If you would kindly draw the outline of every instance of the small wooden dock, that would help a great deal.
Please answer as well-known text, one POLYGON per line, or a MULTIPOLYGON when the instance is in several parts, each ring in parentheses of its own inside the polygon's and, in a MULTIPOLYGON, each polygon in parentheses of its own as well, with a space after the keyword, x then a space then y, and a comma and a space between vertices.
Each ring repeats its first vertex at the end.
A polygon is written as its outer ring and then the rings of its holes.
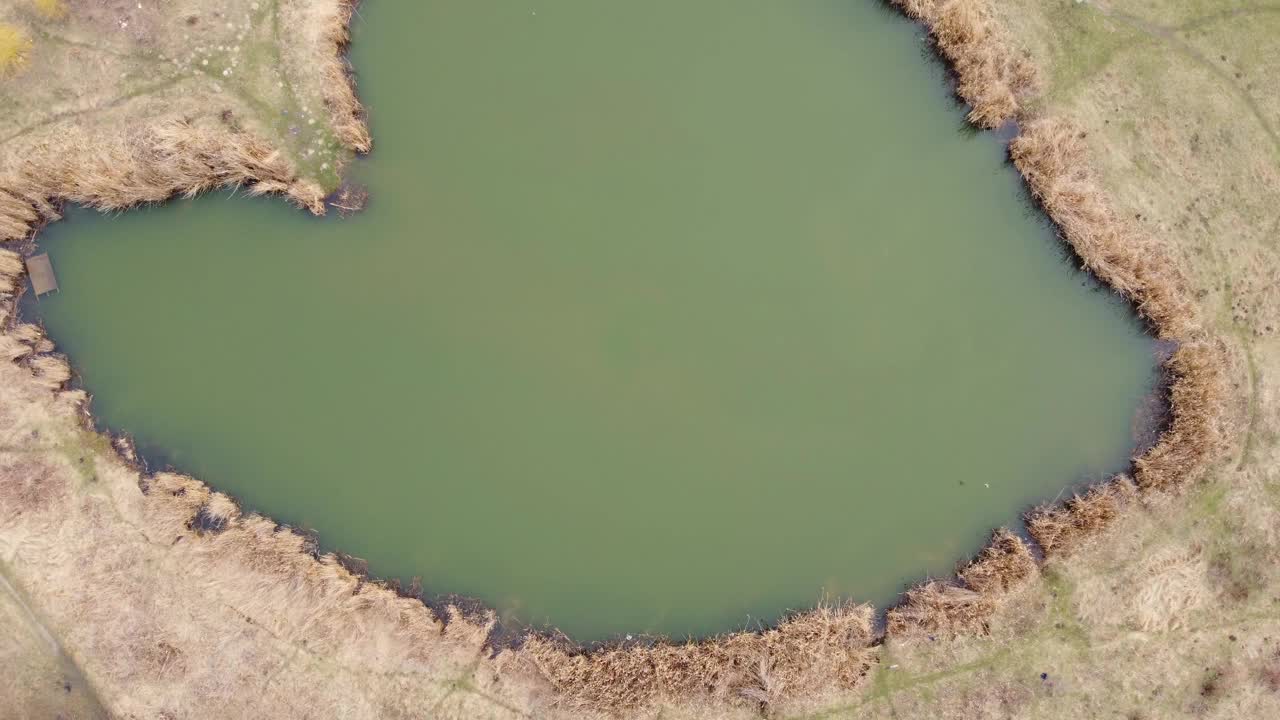
POLYGON ((52 266, 47 253, 43 253, 26 259, 26 265, 33 289, 37 298, 41 295, 58 290, 58 286, 52 266))

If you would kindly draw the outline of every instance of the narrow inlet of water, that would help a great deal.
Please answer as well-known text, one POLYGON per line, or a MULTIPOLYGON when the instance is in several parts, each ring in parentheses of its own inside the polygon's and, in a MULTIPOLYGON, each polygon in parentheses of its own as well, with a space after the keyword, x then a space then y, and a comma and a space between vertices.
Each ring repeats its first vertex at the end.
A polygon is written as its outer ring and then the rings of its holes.
POLYGON ((969 133, 919 29, 870 0, 675 2, 381 0, 361 8, 353 54, 378 149, 352 172, 373 191, 370 207, 355 218, 314 220, 276 200, 252 200, 224 193, 106 218, 79 211, 41 235, 63 289, 26 306, 72 359, 105 426, 132 433, 152 462, 189 472, 282 522, 318 530, 324 546, 368 559, 375 576, 421 579, 427 592, 472 595, 517 621, 558 626, 581 641, 639 632, 700 635, 766 622, 827 597, 889 602, 907 581, 946 573, 1027 506, 1123 468, 1133 444, 1130 418, 1155 379, 1151 342, 1125 305, 1075 270, 1043 218, 1030 207, 994 136, 969 133))

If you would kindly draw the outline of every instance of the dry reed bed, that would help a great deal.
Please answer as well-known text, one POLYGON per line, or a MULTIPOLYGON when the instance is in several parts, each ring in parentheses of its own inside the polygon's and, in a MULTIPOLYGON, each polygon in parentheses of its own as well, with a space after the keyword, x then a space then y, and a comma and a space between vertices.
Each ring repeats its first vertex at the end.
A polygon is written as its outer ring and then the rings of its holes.
POLYGON ((366 112, 356 95, 351 69, 345 58, 350 41, 350 22, 360 0, 340 0, 338 14, 325 30, 325 43, 337 50, 329 57, 322 71, 325 104, 330 114, 332 127, 339 140, 346 146, 357 152, 366 153, 372 149, 372 139, 368 128, 366 112))
POLYGON ((541 635, 530 636, 519 650, 505 652, 499 662, 531 668, 552 684, 558 705, 575 710, 615 710, 648 706, 664 699, 687 702, 745 704, 771 710, 793 700, 852 689, 870 666, 873 610, 869 605, 846 605, 806 611, 762 632, 737 632, 701 641, 678 644, 664 641, 655 645, 613 648, 590 654, 578 653, 570 642, 541 635))
POLYGON ((22 240, 40 223, 59 219, 56 202, 70 202, 107 211, 123 210, 144 204, 161 202, 178 194, 189 198, 218 187, 235 186, 255 195, 279 192, 314 213, 324 214, 323 192, 317 184, 299 178, 292 164, 282 153, 247 133, 214 132, 177 119, 140 128, 106 142, 69 129, 53 142, 35 147, 16 169, 0 179, 0 240, 22 240))
POLYGON ((1008 530, 1003 528, 994 532, 990 542, 974 561, 959 570, 955 582, 929 581, 907 590, 901 603, 889 610, 886 616, 886 633, 896 636, 905 636, 913 634, 946 635, 981 633, 987 631, 989 619, 1003 597, 1036 576, 1038 569, 1034 556, 1025 542, 1008 530))
POLYGON ((1128 504, 1136 500, 1138 496, 1137 486, 1126 476, 1118 476, 1109 482, 1098 485, 1058 506, 1041 507, 1028 514, 1027 521, 1029 532, 1046 556, 1062 555, 1077 547, 1082 542, 1106 528, 1117 518, 1128 504))
MULTIPOLYGON (((40 224, 59 219, 58 204, 69 202, 110 212, 167 200, 175 196, 192 197, 220 187, 237 187, 252 195, 280 194, 316 215, 325 214, 324 190, 313 181, 300 177, 292 162, 278 149, 247 132, 220 128, 214 131, 179 119, 134 128, 108 140, 72 129, 33 149, 14 167, 0 175, 0 242, 26 239, 40 224)), ((339 0, 336 10, 327 20, 322 34, 326 60, 320 68, 323 98, 337 140, 355 152, 366 153, 373 147, 364 109, 355 94, 354 77, 344 56, 350 41, 349 24, 359 0, 339 0)))
MULTIPOLYGON (((1161 336, 1181 344, 1164 367, 1169 376, 1172 423, 1155 446, 1135 462, 1136 482, 1123 475, 1059 506, 1038 509, 1027 517, 1030 534, 1048 556, 1063 554, 1115 521, 1143 493, 1177 488, 1203 466, 1217 449, 1223 356, 1220 346, 1202 333, 1181 273, 1160 245, 1138 236, 1111 209, 1089 167, 1080 135, 1063 122, 1023 118, 1020 98, 1033 87, 1032 66, 1001 37, 984 0, 894 0, 907 14, 924 22, 959 78, 957 93, 971 106, 970 121, 986 128, 1017 118, 1027 121, 1010 148, 1011 156, 1035 195, 1087 269, 1129 299, 1161 336)), ((611 647, 586 653, 562 638, 536 634, 484 661, 497 672, 533 677, 552 692, 545 704, 575 713, 636 711, 670 702, 754 707, 769 711, 848 691, 874 662, 871 608, 863 604, 807 610, 763 631, 734 633, 697 642, 611 647)), ((347 631, 334 630, 308 648, 313 653, 357 654, 364 645, 378 645, 369 654, 385 670, 413 660, 412 647, 438 647, 441 638, 482 658, 494 617, 467 618, 454 607, 441 619, 418 600, 401 597, 390 587, 352 574, 333 554, 318 555, 313 541, 258 515, 243 515, 233 501, 189 477, 161 474, 140 479, 151 518, 162 533, 194 537, 207 573, 251 577, 259 617, 275 618, 283 633, 292 609, 337 608, 351 620, 347 631), (405 650, 391 655, 368 628, 391 628, 405 650)), ((54 198, 114 209, 228 185, 243 185, 253 192, 283 192, 311 210, 322 209, 317 190, 300 182, 281 155, 249 137, 211 136, 189 126, 172 124, 150 128, 107 148, 49 148, 16 176, 0 180, 0 238, 25 239, 37 223, 57 217, 54 198)), ((1037 577, 1038 564, 1030 546, 1002 528, 978 557, 949 581, 929 581, 909 590, 887 616, 888 635, 983 633, 1003 598, 1037 577)), ((369 147, 368 132, 338 52, 345 44, 352 3, 345 3, 341 27, 330 30, 336 61, 324 70, 334 90, 326 99, 342 140, 357 149, 369 147)), ((0 354, 27 365, 38 382, 57 390, 70 375, 64 359, 47 354, 47 341, 37 327, 13 326, 0 339, 0 354)), ((8 314, 23 270, 17 254, 0 250, 0 287, 8 314)), ((118 461, 132 463, 133 454, 127 442, 117 438, 118 461)), ((62 390, 68 402, 83 403, 84 393, 62 390)))
POLYGON ((889 0, 908 16, 921 22, 929 28, 938 50, 955 72, 957 79, 956 92, 971 108, 968 118, 973 124, 986 129, 993 129, 1019 116, 1022 98, 1031 93, 1037 84, 1035 68, 1024 54, 1017 52, 999 31, 987 0, 889 0))

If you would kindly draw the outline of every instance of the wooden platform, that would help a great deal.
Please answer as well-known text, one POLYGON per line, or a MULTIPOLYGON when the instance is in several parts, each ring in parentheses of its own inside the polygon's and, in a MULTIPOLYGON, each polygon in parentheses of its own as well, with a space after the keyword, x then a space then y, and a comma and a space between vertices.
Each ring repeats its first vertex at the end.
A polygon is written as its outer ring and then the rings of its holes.
POLYGON ((37 297, 46 293, 58 290, 58 286, 51 263, 46 253, 30 257, 26 261, 26 265, 33 289, 37 297))

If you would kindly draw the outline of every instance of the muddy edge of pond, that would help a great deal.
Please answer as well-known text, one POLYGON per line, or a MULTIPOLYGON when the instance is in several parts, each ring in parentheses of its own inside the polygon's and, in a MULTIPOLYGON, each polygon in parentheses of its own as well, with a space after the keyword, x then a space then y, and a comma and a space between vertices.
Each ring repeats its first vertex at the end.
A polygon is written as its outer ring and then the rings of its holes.
MULTIPOLYGON (((33 387, 51 397, 39 404, 50 423, 76 417, 105 476, 129 477, 139 490, 148 533, 169 537, 193 576, 224 578, 238 602, 274 627, 323 626, 337 644, 313 646, 312 652, 376 652, 352 628, 376 627, 396 656, 473 654, 495 682, 552 689, 553 693, 518 693, 523 702, 580 711, 629 712, 663 701, 773 709, 803 704, 854 687, 873 661, 872 647, 886 636, 950 636, 984 632, 988 619, 1007 595, 1035 579, 1044 556, 1061 557, 1150 495, 1174 490, 1196 476, 1221 448, 1222 370, 1228 361, 1224 345, 1201 326, 1180 268, 1158 239, 1146 237, 1113 211, 1087 163, 1079 131, 1057 119, 1032 116, 1020 103, 1035 86, 1035 68, 998 33, 986 0, 890 0, 928 28, 936 49, 955 73, 957 94, 971 109, 969 121, 988 130, 1015 122, 1019 130, 1009 146, 1010 158, 1083 266, 1130 301, 1159 337, 1177 347, 1163 364, 1170 419, 1156 443, 1133 461, 1132 474, 1121 474, 1062 504, 1037 508, 1026 515, 1031 543, 1006 529, 996 530, 986 548, 949 580, 930 580, 906 591, 900 603, 888 610, 884 632, 875 630, 873 609, 865 604, 824 605, 786 617, 775 626, 682 643, 654 637, 584 649, 560 634, 536 631, 495 642, 496 613, 471 602, 445 601, 430 609, 421 599, 421 589, 370 579, 359 560, 317 550, 315 538, 240 509, 231 498, 186 475, 145 472, 127 436, 110 439, 94 431, 86 392, 68 387, 73 372, 38 327, 15 320, 17 297, 25 286, 22 256, 0 249, 0 286, 5 323, 0 354, 28 372, 27 388, 3 388, 7 404, 32 397, 33 387), (294 590, 270 595, 253 581, 266 576, 294 590)), ((243 132, 212 133, 171 121, 104 148, 116 177, 82 176, 73 155, 51 151, 27 159, 19 171, 0 178, 0 238, 27 242, 42 223, 57 219, 56 203, 66 201, 116 210, 178 194, 226 186, 283 195, 316 213, 324 212, 322 190, 298 176, 267 144, 243 132), (145 189, 123 180, 151 177, 145 189)), ((348 148, 363 153, 372 145, 344 56, 354 2, 341 0, 324 33, 332 55, 319 66, 335 131, 348 148)), ((11 469, 0 482, 0 505, 7 515, 37 512, 59 502, 59 469, 50 465, 26 479, 11 469)), ((178 656, 219 652, 210 639, 174 648, 178 656)), ((39 432, 32 432, 20 445, 43 447, 39 432)), ((59 513, 90 512, 66 500, 59 513)), ((92 626, 80 632, 109 635, 113 628, 92 626)))

